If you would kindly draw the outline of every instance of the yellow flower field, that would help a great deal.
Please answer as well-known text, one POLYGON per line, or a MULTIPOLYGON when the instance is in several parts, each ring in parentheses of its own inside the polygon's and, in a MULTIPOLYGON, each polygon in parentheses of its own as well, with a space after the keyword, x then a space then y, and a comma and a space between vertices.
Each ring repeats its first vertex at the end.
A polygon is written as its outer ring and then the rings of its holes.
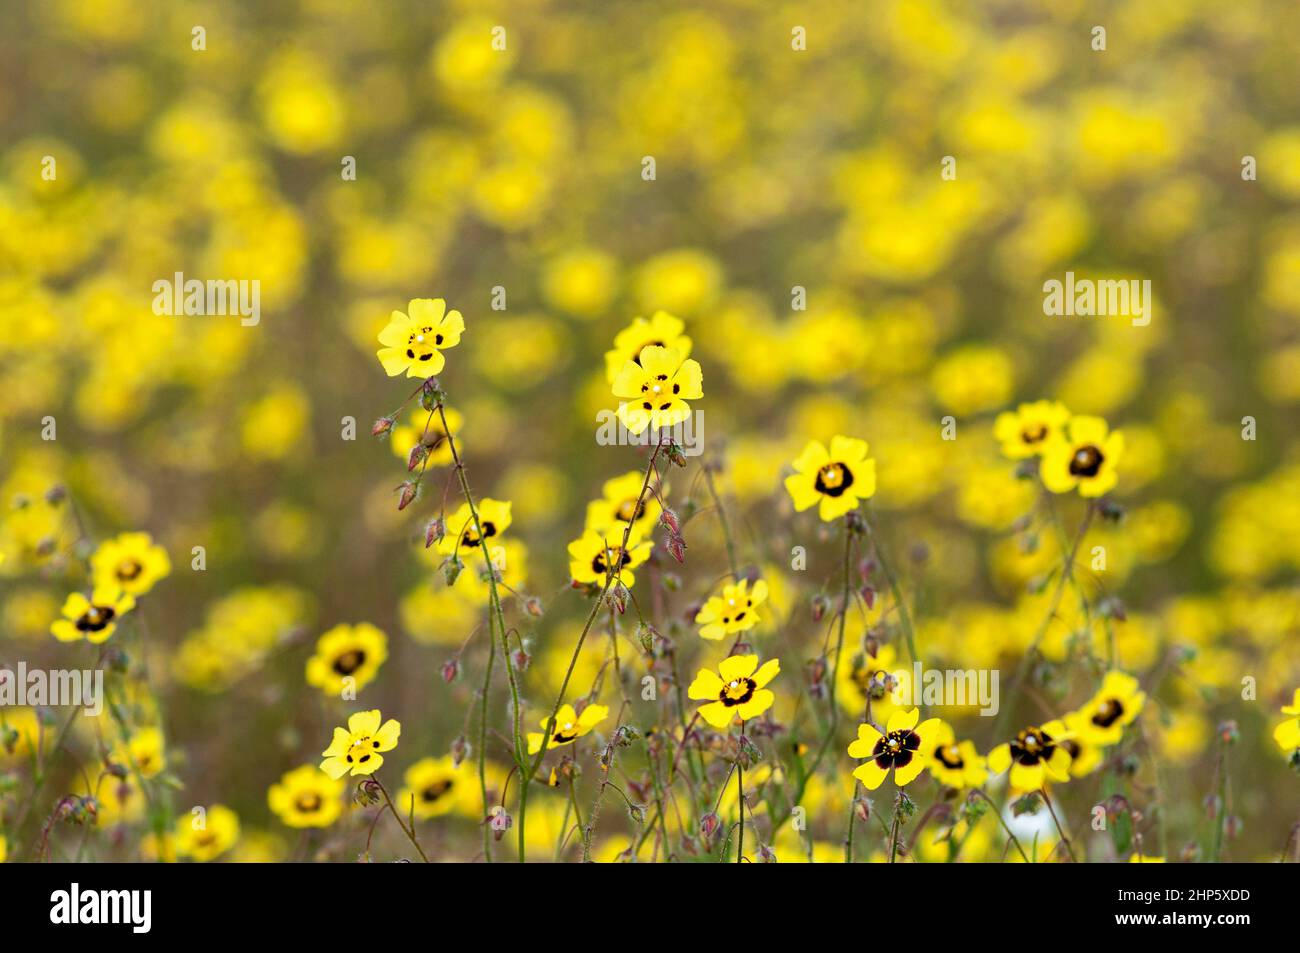
POLYGON ((18 0, 0 17, 0 861, 259 862, 1300 862, 1300 90, 1293 65, 1300 7, 1261 0, 1122 3, 924 0, 563 3, 559 0, 243 3, 190 0, 18 0))

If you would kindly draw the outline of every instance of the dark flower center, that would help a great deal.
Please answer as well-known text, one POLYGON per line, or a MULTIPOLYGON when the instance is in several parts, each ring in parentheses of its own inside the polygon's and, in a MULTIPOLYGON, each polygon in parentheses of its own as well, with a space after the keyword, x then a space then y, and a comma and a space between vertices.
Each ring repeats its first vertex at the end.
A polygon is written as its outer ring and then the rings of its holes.
MULTIPOLYGON (((472 548, 477 546, 481 542, 472 525, 465 528, 461 544, 465 547, 472 548)), ((480 524, 482 528, 483 538, 490 538, 496 535, 497 531, 493 522, 488 520, 480 520, 480 524)))
POLYGON ((295 806, 298 811, 302 813, 313 813, 321 809, 322 804, 322 800, 319 794, 313 792, 299 795, 295 801, 295 806))
POLYGON ((945 745, 938 747, 935 752, 935 758, 943 764, 947 768, 956 770, 964 768, 964 760, 961 755, 959 748, 956 744, 945 745))
POLYGON ((828 463, 819 469, 814 485, 818 492, 832 497, 840 497, 855 481, 852 473, 843 463, 828 463))
POLYGON ((116 574, 119 579, 125 581, 130 581, 136 579, 141 574, 143 567, 139 561, 134 559, 125 559, 119 563, 116 570, 116 574))
POLYGON ((733 707, 741 705, 749 701, 758 687, 752 678, 741 678, 725 683, 718 699, 727 707, 733 707))
POLYGON ((621 548, 611 547, 607 549, 602 548, 595 556, 592 561, 592 567, 595 573, 604 576, 608 570, 607 558, 611 555, 618 554, 615 560, 617 562, 616 571, 626 567, 630 561, 630 556, 621 548))
POLYGON ((444 779, 432 783, 425 787, 421 793, 422 800, 427 803, 435 802, 448 792, 453 787, 453 781, 449 779, 444 779))
POLYGON ((81 617, 76 621, 76 628, 83 632, 96 632, 101 631, 109 625, 115 617, 116 613, 113 607, 91 605, 81 617))
POLYGON ((1085 445, 1076 449, 1070 461, 1069 468, 1070 474, 1077 477, 1096 477, 1105 458, 1097 447, 1092 445, 1085 445))
POLYGON ((1092 723, 1103 728, 1111 726, 1124 714, 1124 707, 1118 699, 1108 698, 1100 703, 1091 719, 1092 723))
POLYGON ((426 362, 430 360, 436 351, 436 347, 443 343, 443 337, 441 333, 433 335, 434 327, 427 326, 412 332, 408 337, 408 347, 405 352, 408 359, 426 362))
POLYGON ((623 501, 618 504, 615 510, 615 514, 617 519, 624 522, 634 522, 642 516, 646 506, 636 498, 632 498, 623 501))
POLYGON ((1031 766, 1050 759, 1057 745, 1052 737, 1038 728, 1031 727, 1022 730, 1010 744, 1010 748, 1013 759, 1023 765, 1031 766))
POLYGON ((335 672, 342 676, 350 675, 359 669, 364 663, 366 659, 366 653, 359 649, 352 649, 336 657, 332 667, 335 672))
POLYGON ((1021 435, 1023 442, 1030 444, 1041 442, 1045 439, 1048 433, 1048 429, 1046 425, 1040 423, 1034 426, 1027 427, 1023 429, 1021 435))
POLYGON ((910 763, 919 748, 921 740, 918 734, 911 730, 899 730, 887 734, 877 741, 872 754, 872 759, 881 769, 888 770, 892 767, 903 767, 910 763))

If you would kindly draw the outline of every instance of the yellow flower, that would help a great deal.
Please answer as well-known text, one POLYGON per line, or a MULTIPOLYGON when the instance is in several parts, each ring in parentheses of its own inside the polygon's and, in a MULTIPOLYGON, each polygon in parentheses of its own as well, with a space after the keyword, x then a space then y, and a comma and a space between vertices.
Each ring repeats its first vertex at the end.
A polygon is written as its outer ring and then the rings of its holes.
POLYGON ((774 693, 765 687, 780 671, 778 659, 771 659, 759 667, 757 655, 737 655, 724 658, 716 671, 701 669, 688 689, 688 698, 710 702, 699 709, 699 715, 714 728, 725 729, 738 717, 743 721, 756 718, 771 707, 776 699, 774 693))
MULTIPOLYGON (((548 749, 566 745, 587 734, 608 715, 608 707, 601 705, 587 705, 579 717, 571 705, 565 704, 556 713, 554 727, 547 745, 548 749)), ((529 754, 535 754, 541 750, 545 734, 530 732, 527 737, 529 754)), ((550 722, 550 715, 541 719, 539 723, 544 730, 550 722)))
POLYGON ((768 586, 764 580, 758 579, 750 591, 748 580, 742 579, 738 583, 725 585, 721 596, 711 597, 699 611, 693 620, 701 626, 699 634, 703 639, 719 640, 729 635, 747 631, 761 620, 756 608, 767 600, 768 586))
MULTIPOLYGON (((635 534, 643 535, 649 532, 659 518, 662 508, 658 500, 652 492, 647 491, 643 500, 640 495, 644 484, 644 473, 637 471, 631 471, 623 475, 607 480, 602 487, 602 499, 588 503, 585 528, 612 536, 616 532, 620 540, 626 523, 632 522, 635 534)), ((666 494, 666 487, 661 489, 661 494, 666 494)))
MULTIPOLYGON (((426 449, 428 466, 444 466, 452 463, 451 443, 442 425, 441 415, 417 407, 408 418, 408 422, 394 426, 390 433, 390 445, 394 454, 404 462, 409 461, 412 451, 422 443, 426 449)), ((444 408, 448 427, 460 446, 461 440, 459 432, 463 424, 463 419, 460 413, 450 408, 444 408)))
POLYGON ((374 774, 384 762, 382 753, 396 748, 401 728, 400 723, 391 718, 381 725, 381 711, 375 709, 356 713, 350 716, 347 729, 336 726, 331 744, 322 754, 321 770, 331 778, 338 779, 349 773, 354 776, 374 774))
POLYGON ((0 705, 0 766, 14 765, 30 759, 36 750, 49 750, 41 747, 50 743, 48 736, 51 731, 50 725, 44 724, 35 709, 28 707, 14 708, 0 705))
MULTIPOLYGON (((556 257, 546 264, 541 281, 541 290, 548 304, 581 317, 588 318, 598 316, 609 303, 617 288, 618 278, 618 264, 616 259, 604 252, 589 248, 575 248, 556 257)), ((615 368, 615 373, 622 364, 621 359, 615 368)))
POLYGON ((1292 704, 1281 708, 1282 713, 1291 716, 1288 720, 1283 722, 1276 727, 1273 734, 1274 739, 1283 751, 1289 754, 1300 754, 1300 688, 1296 688, 1292 704))
POLYGON ((118 744, 111 756, 112 760, 128 767, 134 767, 145 779, 154 777, 162 771, 166 764, 163 735, 157 727, 145 727, 139 729, 125 745, 118 744))
POLYGON ((369 622, 355 625, 339 624, 323 634, 317 642, 315 654, 307 661, 306 678, 308 684, 318 688, 327 695, 340 695, 346 687, 358 691, 374 679, 387 656, 387 635, 369 622))
POLYGON ((1043 445, 1040 472, 1045 486, 1053 493, 1066 493, 1078 488, 1080 495, 1086 498, 1098 497, 1113 489, 1118 479, 1116 467, 1123 454, 1124 438, 1121 432, 1109 432, 1107 423, 1100 417, 1082 415, 1071 417, 1065 429, 1065 433, 1052 438, 1043 445))
POLYGON ((994 423, 994 435, 1000 444, 1002 453, 1010 459, 1022 459, 1039 455, 1048 440, 1064 434, 1066 425, 1070 418, 1070 413, 1061 402, 1041 400, 1035 402, 1020 404, 1016 411, 1007 411, 998 415, 994 423))
POLYGON ((62 618, 52 623, 50 631, 56 639, 67 642, 85 639, 92 643, 102 643, 112 636, 117 626, 117 621, 135 606, 135 598, 114 586, 95 586, 89 599, 80 592, 69 593, 62 609, 62 618))
POLYGON ((311 764, 305 764, 287 772, 269 788, 267 798, 270 809, 286 825, 293 828, 328 827, 338 819, 343 809, 342 796, 346 786, 342 779, 328 777, 311 764))
POLYGON ((197 862, 212 861, 232 847, 239 838, 240 826, 238 817, 232 809, 215 803, 201 814, 192 815, 188 820, 184 818, 178 820, 175 835, 175 851, 177 856, 189 858, 197 862))
POLYGON ((874 726, 864 723, 859 725, 858 736, 847 748, 849 756, 858 759, 869 759, 854 770, 853 774, 868 790, 875 790, 882 784, 892 768, 896 785, 901 788, 914 780, 931 764, 931 753, 936 749, 942 722, 936 718, 928 719, 918 725, 920 710, 897 708, 890 717, 883 734, 874 726))
POLYGON ((479 528, 483 539, 491 540, 499 536, 512 524, 512 506, 511 502, 485 498, 477 502, 475 509, 478 517, 477 526, 469 503, 462 503, 446 524, 446 534, 438 544, 438 552, 444 555, 458 554, 464 559, 480 547, 479 528))
POLYGON ((1081 735, 1086 719, 1079 711, 1066 714, 1063 718, 1069 737, 1061 742, 1070 755, 1070 777, 1075 778, 1087 776, 1101 766, 1105 758, 1105 749, 1094 741, 1081 735))
POLYGON ((612 384, 613 395, 621 399, 617 415, 631 433, 640 434, 650 426, 657 429, 671 427, 690 417, 690 407, 685 401, 702 398, 702 369, 697 361, 685 358, 677 349, 651 345, 641 349, 638 361, 627 360, 612 384))
POLYGON ((612 385, 627 362, 640 363, 641 352, 648 346, 659 346, 676 350, 684 360, 690 356, 693 344, 692 339, 683 334, 684 321, 664 311, 658 311, 648 320, 643 317, 638 317, 616 336, 613 349, 605 353, 607 380, 612 385))
POLYGON ((155 583, 170 574, 171 566, 166 550, 155 544, 149 534, 144 532, 121 533, 116 538, 102 542, 90 559, 96 587, 115 588, 133 596, 146 594, 155 583))
POLYGON ((929 771, 940 783, 955 789, 981 786, 988 777, 985 758, 979 755, 973 743, 969 740, 957 741, 953 727, 940 720, 933 732, 933 747, 924 753, 930 757, 929 771))
POLYGON ((1132 854, 1127 862, 1132 863, 1165 863, 1166 859, 1162 857, 1156 857, 1138 854, 1132 854))
POLYGON ((457 345, 465 328, 464 319, 458 310, 447 311, 445 299, 412 299, 408 306, 409 314, 393 310, 388 325, 379 333, 379 342, 385 346, 376 353, 389 377, 396 376, 405 371, 408 377, 423 378, 441 373, 446 360, 440 351, 457 345))
POLYGON ((1068 730, 1061 720, 1053 720, 1040 727, 1032 725, 1021 730, 1012 742, 1001 744, 990 751, 987 761, 990 771, 999 774, 1010 770, 1010 785, 1015 791, 1028 792, 1041 790, 1048 779, 1060 782, 1068 781, 1071 756, 1064 742, 1071 740, 1068 730))
POLYGON ((821 442, 814 440, 809 442, 800 456, 792 463, 796 473, 785 479, 785 486, 798 512, 819 504, 819 516, 824 521, 832 521, 857 508, 861 500, 873 497, 876 487, 875 460, 867 457, 868 445, 864 440, 837 435, 832 439, 829 453, 821 442))
POLYGON ((580 538, 570 543, 568 547, 570 558, 570 575, 575 582, 591 585, 603 585, 609 572, 626 587, 631 588, 635 583, 635 576, 632 570, 646 561, 653 545, 652 540, 640 538, 641 534, 634 528, 628 536, 627 550, 622 549, 623 531, 619 529, 613 538, 588 528, 580 538))
POLYGON ((177 859, 176 844, 176 839, 172 832, 164 831, 160 836, 152 831, 141 838, 139 847, 141 857, 149 862, 175 863, 177 859))
POLYGON ((463 769, 455 764, 450 755, 439 758, 425 757, 410 767, 404 773, 404 786, 400 791, 395 802, 399 813, 405 816, 411 811, 418 820, 441 816, 454 811, 462 813, 480 803, 476 775, 468 769, 463 769))
POLYGON ((0 833, 0 863, 4 863, 7 857, 7 841, 4 835, 0 833))
POLYGON ((1146 696, 1140 689, 1138 680, 1131 675, 1118 671, 1110 671, 1105 676, 1101 686, 1093 698, 1080 708, 1077 724, 1078 739, 1083 742, 1101 746, 1110 746, 1119 742, 1125 727, 1134 721, 1142 709, 1146 696))

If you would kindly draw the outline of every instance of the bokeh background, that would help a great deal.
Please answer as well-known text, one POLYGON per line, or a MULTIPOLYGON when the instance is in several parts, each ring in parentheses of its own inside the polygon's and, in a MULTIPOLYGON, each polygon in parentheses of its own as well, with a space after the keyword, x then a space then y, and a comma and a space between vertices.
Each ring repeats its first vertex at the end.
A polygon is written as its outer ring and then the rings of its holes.
MULTIPOLYGON (((1093 596, 1122 600, 1121 658, 1153 688, 1128 796, 1150 814, 1158 779, 1163 820, 1144 829, 1172 855, 1204 834, 1220 721, 1235 719, 1242 739, 1231 750, 1235 860, 1277 859, 1296 820, 1298 779, 1269 735, 1300 679, 1300 204, 1300 94, 1294 46, 1300 8, 1283 2, 748 2, 183 2, 54 0, 4 4, 0 42, 0 662, 90 667, 98 651, 49 637, 66 592, 81 584, 73 509, 44 495, 64 485, 90 539, 145 529, 167 548, 175 568, 141 606, 149 637, 121 646, 164 722, 176 810, 222 802, 242 820, 232 859, 354 859, 364 844, 365 818, 351 817, 306 844, 267 808, 267 788, 293 766, 314 761, 349 706, 307 685, 302 672, 318 635, 338 623, 369 621, 388 634, 389 659, 358 701, 403 721, 395 769, 444 752, 464 730, 483 658, 472 645, 453 684, 439 676, 482 616, 480 604, 448 593, 422 543, 448 471, 434 467, 426 496, 399 514, 393 489, 405 477, 404 449, 367 434, 409 391, 374 359, 378 329, 413 297, 443 297, 466 315, 467 331, 443 375, 475 493, 513 502, 516 584, 546 606, 540 619, 512 607, 534 660, 524 679, 530 725, 547 712, 588 605, 568 586, 567 546, 604 481, 645 466, 634 448, 597 446, 595 412, 612 405, 602 356, 632 317, 664 310, 683 318, 705 375, 705 455, 670 476, 669 499, 689 512, 687 565, 676 568, 658 546, 654 577, 638 584, 690 669, 713 659, 689 621, 727 566, 699 466, 711 463, 745 563, 772 583, 773 615, 751 640, 783 660, 777 716, 792 719, 822 635, 808 601, 833 586, 838 547, 810 513, 795 516, 780 480, 806 441, 844 432, 868 439, 879 470, 875 518, 900 568, 928 663, 1012 669, 1042 613, 1041 579, 1062 557, 1055 537, 1023 526, 1036 498, 990 437, 995 413, 1043 396, 1107 418, 1128 440, 1116 493, 1125 521, 1095 526, 1084 547, 1107 546, 1107 570, 1084 574, 1093 596), (1041 283, 1065 274, 1151 279, 1155 319, 1045 317, 1041 283), (236 317, 154 315, 152 283, 173 276, 260 280, 262 322, 245 328, 236 317), (794 545, 809 547, 808 570, 790 570, 794 545), (206 570, 190 569, 192 547, 205 547, 206 570), (793 287, 806 288, 807 310, 791 309, 793 287), (1093 26, 1106 27, 1106 50, 1092 49, 1093 26)), ((852 765, 839 753, 814 798, 811 840, 838 844, 852 765)), ((97 755, 96 730, 79 723, 35 814, 43 817, 97 755)), ((470 859, 478 849, 480 804, 420 828, 442 856, 470 859)), ((137 859, 149 825, 132 816, 92 831, 80 857, 137 859)), ((1046 644, 1062 666, 1104 636, 1101 620, 1065 613, 1046 644)), ((552 854, 565 798, 544 790, 530 816, 540 857, 552 854)), ((30 760, 0 751, 9 826, 31 788, 30 760)), ((612 808, 597 841, 606 860, 627 846, 627 816, 612 808)), ((609 645, 594 641, 576 679, 584 692, 609 645)), ((1047 687, 1062 708, 1088 690, 1066 677, 1047 687)), ((1071 819, 1081 825, 1094 795, 1069 791, 1071 819)), ((985 718, 965 722, 983 752, 994 743, 985 718)), ((56 834, 56 856, 72 857, 83 834, 56 834)), ((507 731, 503 682, 492 693, 497 729, 507 731)), ((1064 497, 1059 510, 1072 527, 1083 510, 1064 497)), ((403 843, 381 825, 390 854, 403 843)))

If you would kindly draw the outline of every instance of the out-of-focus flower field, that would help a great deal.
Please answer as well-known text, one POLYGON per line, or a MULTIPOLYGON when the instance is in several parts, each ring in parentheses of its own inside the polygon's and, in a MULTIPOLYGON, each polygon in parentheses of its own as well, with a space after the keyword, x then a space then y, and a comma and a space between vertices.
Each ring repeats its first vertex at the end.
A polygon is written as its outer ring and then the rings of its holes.
POLYGON ((1296 856, 1300 796, 1300 90, 1294 53, 1300 6, 1263 0, 761 2, 205 2, 35 0, 4 4, 0 25, 0 669, 0 860, 296 860, 1271 861, 1296 856), (1045 281, 1150 280, 1149 312, 1046 315, 1045 281), (158 281, 257 282, 259 312, 174 313, 159 307, 158 281), (30 670, 103 672, 103 712, 17 698, 19 663, 30 670), (997 678, 992 704, 904 694, 919 671, 997 678), (691 422, 695 444, 600 439, 691 422))

